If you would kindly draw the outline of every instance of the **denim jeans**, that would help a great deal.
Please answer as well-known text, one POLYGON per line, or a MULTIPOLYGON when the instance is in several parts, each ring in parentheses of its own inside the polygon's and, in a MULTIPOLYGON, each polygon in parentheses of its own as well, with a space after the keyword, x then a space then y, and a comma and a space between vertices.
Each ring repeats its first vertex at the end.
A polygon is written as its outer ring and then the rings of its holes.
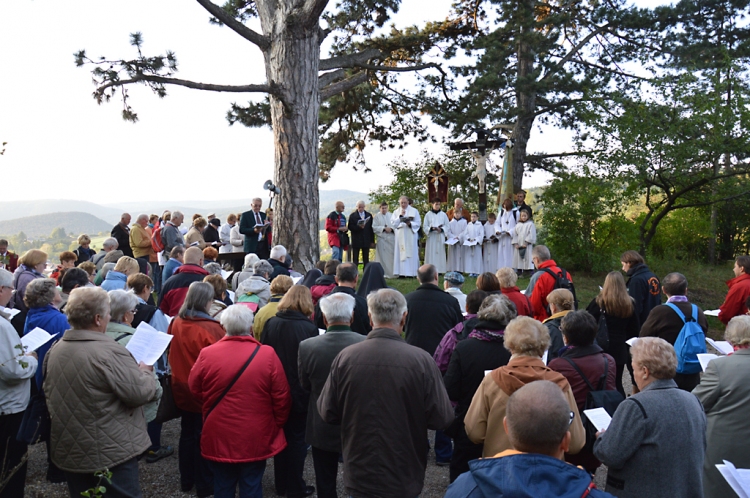
POLYGON ((262 480, 266 465, 266 460, 257 461, 257 462, 239 463, 233 464, 210 461, 209 463, 214 475, 214 498, 234 498, 237 487, 239 484, 239 498, 263 498, 262 480))
POLYGON ((330 249, 332 249, 332 258, 330 259, 335 259, 341 261, 343 260, 342 255, 343 257, 343 252, 341 247, 334 246, 330 249))
POLYGON ((434 447, 437 462, 446 463, 451 461, 453 451, 451 438, 445 435, 442 430, 436 430, 435 437, 435 443, 434 447))
POLYGON ((154 292, 158 295, 160 294, 161 290, 162 279, 162 275, 163 269, 159 266, 158 262, 153 262, 155 263, 150 263, 152 275, 152 279, 154 286, 154 292))

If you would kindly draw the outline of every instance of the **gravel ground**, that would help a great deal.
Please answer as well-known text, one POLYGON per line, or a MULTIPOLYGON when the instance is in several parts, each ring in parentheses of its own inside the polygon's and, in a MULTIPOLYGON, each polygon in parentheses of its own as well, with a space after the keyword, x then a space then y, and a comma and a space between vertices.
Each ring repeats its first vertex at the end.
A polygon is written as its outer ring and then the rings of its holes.
MULTIPOLYGON (((144 459, 140 464, 140 481, 144 497, 166 497, 185 498, 195 496, 194 492, 186 493, 180 491, 177 457, 176 454, 152 464, 147 464, 144 459)), ((43 443, 30 447, 26 486, 26 498, 64 498, 69 496, 66 484, 51 484, 45 480, 46 468, 46 452, 43 443)), ((449 483, 448 467, 440 467, 435 464, 434 451, 429 453, 422 498, 436 498, 444 496, 449 483)), ((177 448, 180 428, 178 419, 164 424, 162 435, 162 443, 177 448)), ((264 496, 275 497, 273 479, 273 460, 269 459, 263 479, 264 496)), ((314 473, 311 454, 308 454, 305 464, 305 479, 308 485, 315 485, 314 473)), ((598 470, 595 480, 598 489, 603 489, 606 477, 606 468, 602 465, 598 470)), ((338 488, 339 496, 344 496, 342 467, 339 466, 338 488)), ((626 392, 631 392, 631 382, 626 370, 623 380, 626 392)), ((431 430, 430 437, 434 442, 434 434, 431 430)))

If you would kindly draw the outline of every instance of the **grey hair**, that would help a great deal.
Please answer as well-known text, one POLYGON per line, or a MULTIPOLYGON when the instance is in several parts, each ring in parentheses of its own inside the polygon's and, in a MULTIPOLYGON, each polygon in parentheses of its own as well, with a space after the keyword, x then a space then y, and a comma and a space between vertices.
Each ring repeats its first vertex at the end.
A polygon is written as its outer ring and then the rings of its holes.
POLYGON ((480 320, 490 320, 500 322, 504 327, 517 316, 517 311, 515 306, 506 295, 502 295, 493 294, 484 299, 480 307, 477 315, 480 320))
POLYGON ((409 197, 405 195, 401 195, 398 200, 400 204, 401 199, 406 199, 408 203, 409 199, 409 197))
POLYGON ((65 307, 65 313, 69 323, 73 329, 84 330, 88 329, 95 324, 96 316, 103 316, 107 314, 109 310, 109 297, 106 291, 99 287, 85 287, 75 289, 72 291, 65 307))
POLYGON ((750 316, 746 315, 739 315, 732 318, 726 328, 725 333, 725 339, 734 346, 741 346, 750 345, 750 316))
POLYGON ((28 308, 37 308, 46 306, 53 301, 57 294, 56 283, 54 279, 48 278, 40 278, 32 280, 27 286, 24 296, 24 302, 28 308))
POLYGON ((326 320, 329 324, 334 323, 350 323, 352 318, 356 301, 354 297, 344 293, 333 293, 325 297, 319 301, 320 308, 326 320))
POLYGON ((147 221, 148 221, 149 217, 149 215, 145 214, 139 214, 136 220, 138 222, 139 222, 144 219, 147 221))
POLYGON ((546 246, 542 245, 538 245, 533 247, 532 252, 532 257, 536 257, 542 262, 546 261, 552 258, 549 250, 546 246))
POLYGON ((128 311, 135 309, 138 303, 137 297, 133 293, 121 289, 117 289, 108 292, 109 298, 111 321, 120 322, 128 311))
POLYGON ((272 274, 274 270, 272 265, 266 260, 260 260, 255 263, 253 267, 254 275, 264 276, 272 274))
POLYGON ((398 325, 407 309, 407 304, 403 295, 399 292, 393 289, 382 289, 371 293, 367 297, 368 309, 374 326, 378 327, 381 326, 398 325))
POLYGON ((220 316, 220 324, 224 327, 227 336, 248 336, 252 335, 252 326, 254 322, 254 315, 252 311, 245 306, 239 305, 231 305, 224 310, 220 316))
POLYGON ((465 204, 464 203, 463 199, 459 198, 455 198, 457 199, 454 199, 454 206, 456 201, 457 203, 457 201, 461 203, 461 204, 465 204))
POLYGON ((102 267, 101 272, 101 276, 102 280, 105 278, 109 271, 114 269, 116 263, 112 262, 106 262, 102 267))
POLYGON ((215 262, 212 262, 207 264, 203 267, 209 274, 210 275, 221 275, 222 269, 221 265, 220 264, 215 262))
POLYGON ((356 205, 357 207, 361 205, 364 206, 366 206, 366 203, 362 200, 358 201, 357 201, 356 205))
POLYGON ((633 345, 630 350, 633 363, 645 367, 649 370, 650 375, 657 379, 671 379, 675 377, 678 362, 674 347, 668 342, 663 339, 656 337, 641 337, 633 345))
POLYGON ((179 311, 179 317, 184 319, 189 317, 189 311, 198 311, 206 313, 208 312, 208 306, 213 302, 215 292, 214 288, 211 284, 203 282, 192 282, 189 287, 187 295, 179 311))
POLYGON ((287 255, 287 251, 285 247, 281 245, 277 245, 270 249, 270 258, 273 259, 278 260, 282 257, 287 255))
POLYGON ((184 215, 181 211, 177 210, 176 210, 171 213, 171 220, 175 220, 177 218, 184 219, 184 215))
POLYGON ((0 287, 13 287, 13 274, 5 269, 0 269, 0 287))
POLYGON ((550 336, 547 327, 540 322, 530 317, 524 316, 519 316, 514 319, 506 326, 504 334, 504 347, 510 351, 513 355, 534 357, 541 358, 550 345, 550 336))
POLYGON ((251 203, 255 203, 257 201, 261 202, 262 204, 263 200, 261 198, 257 197, 251 200, 251 203))
POLYGON ((105 239, 102 245, 105 248, 111 248, 116 249, 120 246, 118 242, 115 238, 111 237, 109 238, 105 239))
POLYGON ((517 273, 511 268, 507 267, 504 267, 497 270, 496 275, 499 282, 501 288, 508 288, 513 287, 517 284, 518 277, 517 273))
POLYGON ((243 270, 252 270, 254 266, 260 259, 255 253, 249 253, 245 256, 244 261, 243 270))

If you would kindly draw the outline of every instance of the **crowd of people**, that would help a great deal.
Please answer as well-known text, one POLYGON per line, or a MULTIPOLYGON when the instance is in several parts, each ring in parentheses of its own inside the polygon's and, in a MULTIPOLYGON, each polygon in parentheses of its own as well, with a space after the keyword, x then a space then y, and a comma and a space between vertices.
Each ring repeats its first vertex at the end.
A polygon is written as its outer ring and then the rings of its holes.
POLYGON ((727 299, 718 314, 734 353, 709 362, 703 374, 692 365, 696 340, 704 347, 708 325, 703 311, 688 300, 688 279, 676 271, 659 279, 635 250, 621 255, 622 271, 608 273, 598 295, 579 310, 571 275, 555 263, 548 248, 531 241, 530 208, 507 203, 488 230, 469 230, 459 202, 446 214, 437 202, 424 219, 428 229, 425 264, 416 257, 419 215, 404 197, 397 213, 369 214, 361 202, 347 220, 340 202, 325 224, 337 256, 302 275, 295 272, 285 247, 272 244, 272 224, 257 198, 251 209, 222 223, 213 216, 196 215, 186 231, 181 211, 149 216, 124 214, 98 254, 90 248, 91 238, 81 235, 78 249, 59 254, 59 265, 50 266, 47 253, 34 249, 18 257, 0 239, 0 438, 5 449, 0 478, 0 497, 24 497, 27 445, 41 439, 47 448, 47 480, 66 483, 72 497, 97 487, 107 471, 106 497, 140 497, 139 466, 172 456, 176 450, 160 441, 164 421, 181 418, 177 459, 181 490, 202 497, 260 497, 267 459, 272 458, 277 496, 336 498, 339 463, 347 497, 416 497, 422 493, 430 447, 438 465, 448 467, 448 497, 515 496, 724 497, 732 492, 715 465, 726 459, 741 468, 750 468, 750 454, 744 449, 750 427, 744 408, 750 400, 750 315, 750 256, 737 257, 727 299), (138 364, 125 347, 141 322, 173 337, 166 353, 154 365, 138 364), (38 326, 56 337, 35 351, 25 351, 19 340, 38 326), (414 273, 420 286, 405 296, 388 286, 387 277, 414 273), (32 442, 22 437, 40 400, 49 416, 32 442), (607 429, 595 430, 583 410, 604 406, 613 418, 607 429), (242 269, 216 263, 226 252, 246 252, 242 269), (344 234, 350 234, 357 261, 341 262, 344 234), (593 475, 602 463, 607 466, 606 490, 595 490, 593 475), (524 260, 534 271, 524 292, 516 284, 524 260), (308 484, 302 475, 310 449, 316 482, 308 484), (477 273, 476 288, 464 295, 465 274, 477 273), (380 251, 384 234, 394 252, 390 260, 380 251), (377 234, 377 261, 368 261, 369 249, 377 234), (453 237, 482 244, 445 245, 453 237), (631 376, 632 391, 625 391, 624 375, 631 376), (515 255, 500 251, 506 241, 515 255))

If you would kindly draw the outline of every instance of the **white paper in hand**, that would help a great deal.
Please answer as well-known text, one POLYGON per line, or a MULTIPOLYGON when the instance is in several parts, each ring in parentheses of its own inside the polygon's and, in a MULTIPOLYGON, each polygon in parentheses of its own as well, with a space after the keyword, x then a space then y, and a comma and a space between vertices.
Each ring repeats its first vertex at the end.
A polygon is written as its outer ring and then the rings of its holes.
POLYGON ((731 344, 727 341, 716 341, 706 336, 706 341, 713 347, 723 355, 728 355, 733 353, 734 349, 731 344))
POLYGON ((750 470, 746 469, 737 469, 731 462, 724 460, 724 464, 716 464, 717 469, 719 470, 721 474, 740 498, 750 498, 750 470))
POLYGON ((228 290, 226 291, 228 296, 232 302, 233 303, 235 303, 236 302, 235 297, 236 297, 235 292, 231 291, 232 290, 228 290))
POLYGON ((584 410, 583 413, 599 432, 607 429, 612 419, 611 418, 604 408, 596 408, 594 409, 584 410))
POLYGON ((0 307, 0 310, 9 315, 10 319, 13 319, 16 315, 20 313, 22 311, 19 309, 13 309, 2 307, 0 307))
POLYGON ((24 348, 24 354, 35 351, 40 347, 55 337, 58 334, 52 335, 42 329, 37 327, 21 338, 21 343, 24 348))
POLYGON ((221 271, 221 275, 224 280, 225 280, 231 276, 232 272, 227 271, 223 269, 221 271))
POLYGON ((701 354, 697 354, 697 357, 703 371, 706 371, 707 366, 710 361, 720 357, 717 355, 710 353, 705 353, 701 354))
POLYGON ((450 246, 454 245, 459 242, 459 239, 455 237, 450 237, 452 238, 447 239, 445 243, 445 244, 450 246))
POLYGON ((153 365, 161 357, 172 340, 173 336, 156 330, 146 322, 141 322, 128 343, 126 347, 138 363, 142 362, 147 365, 153 365))
POLYGON ((717 310, 704 310, 704 315, 709 316, 719 317, 720 310, 716 309, 717 310))

